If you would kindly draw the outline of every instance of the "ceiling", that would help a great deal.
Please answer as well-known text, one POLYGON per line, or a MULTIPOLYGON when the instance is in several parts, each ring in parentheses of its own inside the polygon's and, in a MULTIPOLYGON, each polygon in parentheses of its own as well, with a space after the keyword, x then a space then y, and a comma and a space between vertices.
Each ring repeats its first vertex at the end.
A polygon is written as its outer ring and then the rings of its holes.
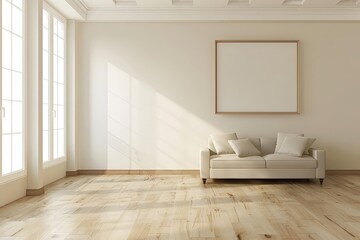
MULTIPOLYGON (((250 20, 360 20, 360 0, 46 0, 54 5, 65 5, 70 6, 78 15, 75 19, 86 21, 227 21, 250 20)), ((71 13, 62 12, 66 15, 71 13)))
POLYGON ((304 8, 315 7, 320 8, 352 6, 353 7, 360 7, 359 1, 349 0, 78 0, 81 2, 89 9, 110 8, 115 8, 119 9, 123 7, 132 6, 136 8, 144 7, 149 8, 168 7, 175 8, 187 6, 188 7, 201 7, 229 8, 234 7, 261 8, 265 7, 270 8, 299 7, 304 8))

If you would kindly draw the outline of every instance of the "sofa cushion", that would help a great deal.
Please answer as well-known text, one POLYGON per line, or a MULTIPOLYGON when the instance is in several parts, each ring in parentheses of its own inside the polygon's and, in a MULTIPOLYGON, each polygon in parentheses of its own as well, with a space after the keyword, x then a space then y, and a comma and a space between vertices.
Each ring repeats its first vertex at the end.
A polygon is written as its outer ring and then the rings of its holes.
POLYGON ((301 134, 285 133, 279 132, 277 136, 277 141, 275 150, 275 154, 280 149, 281 145, 287 136, 292 137, 300 136, 303 137, 304 135, 305 134, 301 134))
POLYGON ((213 142, 217 154, 233 154, 234 152, 229 143, 228 144, 228 140, 236 140, 237 138, 237 137, 235 133, 227 133, 225 134, 215 134, 211 135, 211 138, 213 142))
POLYGON ((306 155, 301 156, 303 157, 299 157, 281 154, 270 154, 265 156, 264 157, 264 158, 266 162, 266 168, 273 169, 315 169, 317 166, 317 162, 313 157, 306 155))
POLYGON ((261 147, 261 152, 262 156, 268 155, 269 154, 273 154, 275 151, 276 143, 277 139, 275 138, 262 137, 261 139, 260 137, 261 147))
POLYGON ((235 153, 238 157, 261 156, 261 153, 254 145, 249 139, 239 139, 237 140, 230 140, 228 141, 235 153))
POLYGON ((210 166, 211 168, 220 169, 225 169, 223 168, 232 169, 246 169, 261 168, 265 168, 265 161, 263 157, 259 156, 253 156, 240 158, 235 154, 224 154, 220 155, 214 155, 210 157, 210 166))

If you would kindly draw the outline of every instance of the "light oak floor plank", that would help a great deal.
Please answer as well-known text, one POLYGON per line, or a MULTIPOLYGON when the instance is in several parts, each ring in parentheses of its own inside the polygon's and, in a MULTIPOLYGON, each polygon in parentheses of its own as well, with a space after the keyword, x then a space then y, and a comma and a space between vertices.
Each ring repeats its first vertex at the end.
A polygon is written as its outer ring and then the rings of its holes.
POLYGON ((360 239, 360 175, 329 175, 322 186, 315 180, 224 180, 209 181, 205 186, 199 177, 192 175, 99 175, 95 176, 76 176, 62 179, 46 187, 44 195, 23 198, 0 209, 0 239, 102 239, 177 239, 181 240, 208 239, 247 239, 251 240, 262 239, 335 240, 360 239))

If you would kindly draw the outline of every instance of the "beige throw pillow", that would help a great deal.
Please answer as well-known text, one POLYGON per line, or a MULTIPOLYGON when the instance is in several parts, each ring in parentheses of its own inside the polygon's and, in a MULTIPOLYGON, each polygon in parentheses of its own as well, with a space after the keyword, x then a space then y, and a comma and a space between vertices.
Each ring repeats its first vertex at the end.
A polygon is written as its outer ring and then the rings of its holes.
POLYGON ((305 135, 303 134, 299 134, 285 133, 279 132, 277 136, 277 141, 275 151, 276 154, 278 152, 285 138, 285 137, 289 136, 290 137, 298 137, 296 136, 302 137, 305 135))
POLYGON ((261 153, 254 145, 249 139, 240 139, 238 140, 230 140, 228 141, 234 151, 238 157, 259 156, 261 155, 261 153))
POLYGON ((286 154, 294 156, 300 157, 303 155, 304 151, 308 145, 308 141, 309 139, 304 137, 300 137, 286 136, 284 140, 280 147, 280 148, 277 153, 282 154, 286 154))
POLYGON ((211 135, 211 138, 212 140, 217 154, 233 154, 234 152, 229 143, 227 142, 230 140, 235 140, 237 139, 237 135, 234 133, 229 133, 227 134, 215 134, 211 135))

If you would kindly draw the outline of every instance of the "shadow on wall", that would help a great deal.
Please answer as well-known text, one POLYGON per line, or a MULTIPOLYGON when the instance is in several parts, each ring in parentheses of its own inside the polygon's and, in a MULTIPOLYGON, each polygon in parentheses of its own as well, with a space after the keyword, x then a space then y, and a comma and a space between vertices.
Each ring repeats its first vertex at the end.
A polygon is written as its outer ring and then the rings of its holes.
POLYGON ((202 128, 207 132, 210 126, 205 122, 183 108, 162 95, 151 87, 108 62, 107 72, 107 169, 198 169, 198 159, 193 155, 199 151, 198 146, 204 145, 205 139, 199 137, 203 135, 202 128))

